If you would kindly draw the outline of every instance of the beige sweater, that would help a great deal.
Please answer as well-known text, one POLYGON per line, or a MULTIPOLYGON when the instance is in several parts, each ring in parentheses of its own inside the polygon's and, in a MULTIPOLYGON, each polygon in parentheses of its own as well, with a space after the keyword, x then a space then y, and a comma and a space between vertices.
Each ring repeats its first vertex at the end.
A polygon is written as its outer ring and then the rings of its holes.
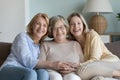
POLYGON ((91 30, 91 31, 87 33, 86 38, 86 42, 84 48, 84 53, 85 63, 84 64, 98 60, 104 61, 113 62, 119 61, 119 58, 115 55, 110 52, 107 48, 102 41, 100 37, 97 33, 98 32, 96 32, 93 30, 91 30))
POLYGON ((82 52, 81 47, 78 42, 74 41, 70 41, 65 43, 57 43, 53 41, 49 41, 51 42, 44 42, 42 46, 41 47, 41 52, 39 57, 41 61, 42 60, 55 61, 69 62, 78 63, 79 65, 79 63, 84 61, 83 53, 82 52))

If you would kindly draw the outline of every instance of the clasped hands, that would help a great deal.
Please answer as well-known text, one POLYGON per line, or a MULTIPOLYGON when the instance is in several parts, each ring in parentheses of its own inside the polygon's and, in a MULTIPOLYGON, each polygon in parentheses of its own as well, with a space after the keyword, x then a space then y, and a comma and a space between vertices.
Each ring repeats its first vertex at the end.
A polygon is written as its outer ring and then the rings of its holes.
POLYGON ((53 62, 53 66, 55 66, 52 68, 64 75, 65 74, 67 74, 71 72, 75 72, 77 69, 78 64, 69 62, 65 63, 66 62, 55 61, 57 62, 53 62))

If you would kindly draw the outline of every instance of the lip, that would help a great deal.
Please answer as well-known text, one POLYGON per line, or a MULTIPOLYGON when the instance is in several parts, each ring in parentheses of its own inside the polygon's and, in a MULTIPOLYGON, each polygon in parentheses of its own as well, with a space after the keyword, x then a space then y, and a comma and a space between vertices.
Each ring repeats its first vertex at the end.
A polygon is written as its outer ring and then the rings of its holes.
POLYGON ((40 33, 44 33, 46 31, 42 30, 38 30, 37 32, 40 33))
POLYGON ((38 31, 38 33, 43 33, 45 31, 38 31))
POLYGON ((80 29, 75 29, 77 30, 73 30, 73 32, 78 32, 82 30, 80 29))
POLYGON ((57 34, 57 36, 62 36, 62 34, 57 34))

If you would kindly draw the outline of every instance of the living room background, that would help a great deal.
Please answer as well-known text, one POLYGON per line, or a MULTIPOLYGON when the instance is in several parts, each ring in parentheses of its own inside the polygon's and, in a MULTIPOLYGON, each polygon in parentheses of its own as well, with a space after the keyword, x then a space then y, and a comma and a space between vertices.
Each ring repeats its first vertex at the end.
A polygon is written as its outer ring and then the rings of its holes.
MULTIPOLYGON (((49 16, 50 17, 54 15, 63 15, 66 19, 68 15, 73 12, 77 12, 81 13, 85 3, 88 0, 0 0, 0 26, 0 32, 3 32, 1 33, 0 34, 0 42, 12 42, 17 34, 21 32, 25 31, 26 27, 27 24, 34 15, 39 12, 47 13, 49 16)), ((105 16, 108 22, 108 26, 106 32, 120 32, 120 21, 118 21, 116 17, 118 15, 116 14, 120 12, 120 4, 119 6, 120 0, 109 0, 111 4, 113 11, 113 13, 111 14, 103 14, 103 16, 105 16)), ((85 13, 87 14, 82 13, 85 18, 87 21, 88 22, 91 16, 95 14, 89 13, 85 13)))

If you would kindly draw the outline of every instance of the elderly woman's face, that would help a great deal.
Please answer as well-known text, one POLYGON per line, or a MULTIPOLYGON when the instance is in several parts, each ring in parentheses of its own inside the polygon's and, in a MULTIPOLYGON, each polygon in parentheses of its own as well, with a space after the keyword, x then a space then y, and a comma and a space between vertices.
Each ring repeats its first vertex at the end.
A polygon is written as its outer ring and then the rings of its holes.
POLYGON ((34 25, 33 30, 33 34, 36 38, 40 38, 46 34, 47 33, 47 29, 48 27, 47 23, 45 19, 41 17, 38 17, 35 22, 34 25))
POLYGON ((59 20, 60 21, 57 21, 53 28, 53 36, 56 41, 61 40, 67 39, 66 38, 66 36, 67 32, 65 26, 63 22, 59 20))

